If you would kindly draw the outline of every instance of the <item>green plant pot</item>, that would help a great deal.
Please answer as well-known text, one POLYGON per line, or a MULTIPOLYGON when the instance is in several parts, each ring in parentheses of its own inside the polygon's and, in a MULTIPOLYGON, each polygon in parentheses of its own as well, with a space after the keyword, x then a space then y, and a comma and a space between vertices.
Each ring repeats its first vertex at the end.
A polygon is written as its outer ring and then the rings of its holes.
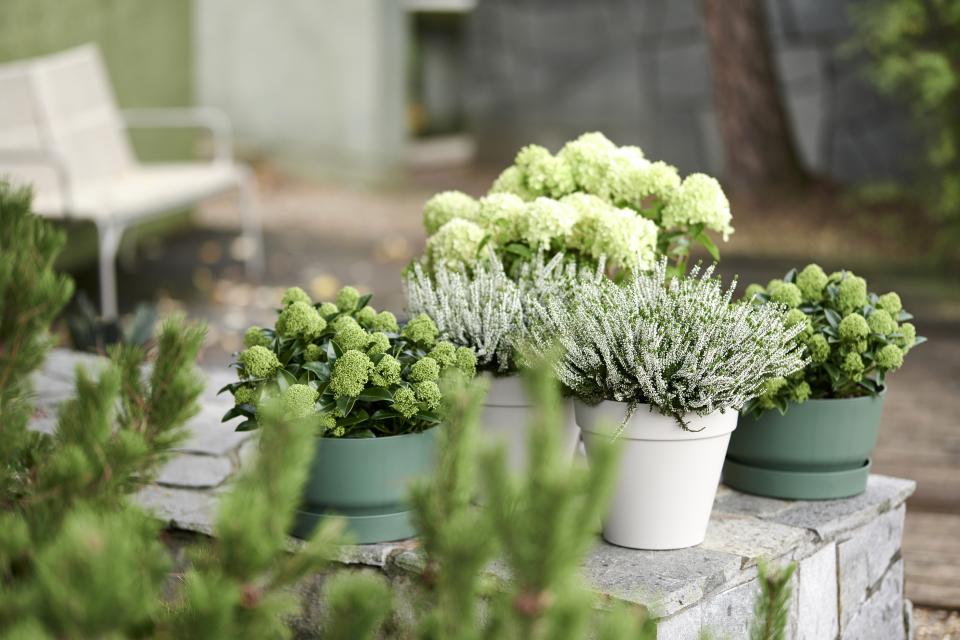
POLYGON ((791 404, 786 414, 782 415, 777 411, 768 411, 757 419, 743 415, 731 438, 723 473, 723 483, 738 490, 758 495, 781 498, 814 500, 848 497, 865 491, 870 469, 870 457, 877 440, 883 401, 883 395, 875 397, 809 400, 801 404, 791 404))
POLYGON ((292 534, 299 538, 308 538, 324 518, 334 515, 345 518, 348 531, 357 543, 370 543, 406 539, 415 535, 407 494, 411 482, 430 475, 434 469, 436 454, 436 428, 425 432, 378 438, 318 438, 314 457, 304 491, 303 506, 297 513, 292 534))

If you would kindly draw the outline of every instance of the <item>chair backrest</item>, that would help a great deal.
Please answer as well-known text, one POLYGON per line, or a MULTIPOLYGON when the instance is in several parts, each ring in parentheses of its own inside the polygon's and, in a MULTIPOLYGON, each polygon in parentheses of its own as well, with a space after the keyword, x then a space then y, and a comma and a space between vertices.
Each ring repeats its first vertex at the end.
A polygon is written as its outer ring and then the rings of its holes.
POLYGON ((21 163, 5 163, 2 156, 9 151, 52 153, 61 158, 71 183, 75 188, 122 173, 136 163, 130 145, 99 50, 95 45, 85 45, 68 51, 0 66, 0 175, 9 175, 14 181, 32 183, 39 200, 50 200, 50 190, 59 190, 55 173, 41 162, 21 163))

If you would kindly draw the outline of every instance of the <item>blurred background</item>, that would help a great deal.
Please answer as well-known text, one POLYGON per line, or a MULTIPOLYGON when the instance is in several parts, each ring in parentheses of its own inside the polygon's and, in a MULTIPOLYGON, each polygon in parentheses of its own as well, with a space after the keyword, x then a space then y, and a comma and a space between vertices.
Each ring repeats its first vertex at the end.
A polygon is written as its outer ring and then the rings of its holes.
MULTIPOLYGON (((814 260, 828 271, 847 267, 866 277, 873 291, 897 290, 930 343, 912 352, 890 388, 875 470, 919 480, 907 526, 908 594, 916 603, 948 610, 960 605, 960 346, 960 85, 960 9, 947 0, 314 0, 0 0, 0 66, 94 42, 101 51, 119 108, 212 106, 229 116, 236 157, 253 168, 265 238, 265 270, 261 278, 248 276, 242 264, 251 247, 238 237, 237 198, 227 194, 132 225, 122 234, 117 265, 120 322, 130 340, 147 334, 152 316, 179 308, 210 323, 204 365, 224 366, 250 323, 271 323, 283 287, 300 284, 317 299, 330 298, 343 283, 375 293, 374 306, 402 311, 399 270, 422 250, 421 206, 432 193, 450 188, 481 196, 522 145, 535 142, 554 150, 585 131, 603 131, 614 143, 640 145, 648 157, 720 177, 731 196, 736 232, 721 249, 723 274, 761 283, 814 260)), ((65 221, 70 240, 62 266, 77 277, 79 295, 64 323, 63 340, 89 349, 122 335, 115 324, 98 319, 97 231, 89 221, 65 221)), ((130 131, 134 155, 141 162, 183 161, 209 157, 215 149, 203 131, 146 128, 130 131)), ((921 611, 930 638, 957 620, 943 612, 921 611)))

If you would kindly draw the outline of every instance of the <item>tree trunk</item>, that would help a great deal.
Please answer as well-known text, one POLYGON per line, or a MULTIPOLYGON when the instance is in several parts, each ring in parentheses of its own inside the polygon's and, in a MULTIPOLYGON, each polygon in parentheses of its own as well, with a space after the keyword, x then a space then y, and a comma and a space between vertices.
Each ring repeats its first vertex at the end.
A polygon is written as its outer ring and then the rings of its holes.
POLYGON ((764 0, 703 0, 707 38, 710 47, 714 98, 720 131, 725 144, 726 180, 733 190, 761 191, 779 187, 795 188, 807 182, 809 177, 798 155, 776 73, 768 33, 764 0))

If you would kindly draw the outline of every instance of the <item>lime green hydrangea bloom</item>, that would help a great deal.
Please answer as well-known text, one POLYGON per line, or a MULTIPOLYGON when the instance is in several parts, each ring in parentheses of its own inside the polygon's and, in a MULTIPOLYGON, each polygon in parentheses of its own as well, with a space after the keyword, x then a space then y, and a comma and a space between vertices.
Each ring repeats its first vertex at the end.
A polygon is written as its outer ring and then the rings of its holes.
POLYGON ((285 415, 286 416, 293 419, 300 419, 305 418, 311 415, 315 412, 315 404, 318 396, 318 392, 310 386, 303 384, 292 384, 282 393, 281 400, 285 415))
POLYGON ((648 165, 643 173, 642 180, 638 187, 638 196, 642 198, 650 196, 665 201, 669 201, 681 186, 682 182, 676 167, 662 161, 655 161, 648 165))
POLYGON ((318 414, 318 426, 320 435, 328 434, 334 436, 338 436, 343 435, 343 431, 341 427, 340 433, 336 433, 337 428, 335 415, 326 412, 318 414))
POLYGON ((597 231, 603 222, 603 217, 612 207, 608 202, 592 194, 580 193, 574 193, 563 198, 561 202, 575 210, 576 220, 570 235, 570 246, 586 253, 592 253, 597 231))
POLYGON ((353 350, 365 350, 370 340, 369 334, 355 322, 353 323, 342 323, 338 328, 334 336, 334 340, 344 351, 353 350))
POLYGON ((867 302, 867 286, 865 280, 848 272, 838 286, 837 299, 837 304, 840 310, 843 314, 847 314, 864 306, 867 302))
POLYGON ((644 158, 638 147, 622 147, 612 156, 608 178, 610 185, 612 200, 618 204, 640 209, 647 198, 653 198, 665 203, 674 196, 681 183, 681 179, 675 167, 662 161, 650 162, 644 158))
POLYGON ((571 169, 563 157, 555 157, 544 147, 537 145, 527 145, 518 152, 515 161, 515 166, 520 170, 525 186, 530 193, 540 196, 560 197, 574 191, 576 187, 571 169))
POLYGON ((396 333, 400 330, 395 316, 392 312, 386 311, 382 311, 377 314, 376 318, 370 322, 369 329, 372 331, 377 331, 387 333, 396 333))
POLYGON ((440 405, 442 397, 440 389, 436 382, 432 381, 423 381, 414 384, 415 396, 420 402, 424 403, 429 411, 437 409, 440 405))
POLYGON ((822 335, 818 333, 810 337, 805 344, 812 363, 819 364, 826 362, 830 355, 831 348, 826 338, 822 335))
POLYGON ((559 155, 569 166, 577 186, 584 191, 597 195, 605 199, 610 199, 610 187, 607 177, 611 159, 617 147, 601 133, 597 132, 583 134, 575 140, 569 142, 564 146, 559 155))
POLYGON ((319 308, 319 312, 324 318, 328 318, 338 313, 339 311, 338 307, 334 303, 330 302, 323 302, 319 308))
POLYGON ((902 303, 898 294, 894 292, 890 292, 880 296, 877 302, 877 307, 884 310, 895 319, 902 309, 902 303))
POLYGON ((729 203, 718 181, 706 174, 696 173, 686 177, 676 192, 669 200, 662 213, 662 224, 664 228, 677 228, 702 223, 707 228, 721 233, 725 242, 734 230, 730 223, 732 218, 729 203))
POLYGON ((235 389, 233 393, 236 404, 246 404, 256 406, 259 394, 255 387, 246 386, 242 386, 235 389))
POLYGON ((809 384, 805 381, 801 381, 793 386, 791 389, 791 398, 794 402, 801 403, 810 398, 812 390, 809 384))
POLYGON ((436 360, 428 356, 424 356, 412 365, 408 374, 408 379, 414 382, 433 381, 439 379, 440 367, 436 360))
POLYGON ((878 367, 891 371, 902 367, 904 354, 903 350, 894 344, 889 344, 882 347, 876 354, 876 363, 878 367))
POLYGON ((266 378, 274 375, 281 365, 275 353, 264 346, 257 345, 244 350, 239 357, 240 361, 247 376, 254 378, 266 378))
POLYGON ((428 238, 426 250, 431 261, 436 265, 441 265, 453 270, 462 269, 464 265, 472 263, 476 258, 485 235, 484 230, 475 223, 460 219, 454 219, 445 224, 434 234, 428 238))
POLYGON ((524 175, 522 171, 516 166, 510 166, 502 172, 494 182, 488 192, 488 195, 501 194, 512 194, 526 201, 534 199, 536 195, 528 190, 525 184, 524 175))
POLYGON ((642 271, 652 267, 656 259, 657 226, 654 222, 640 216, 628 209, 610 208, 599 216, 592 245, 588 252, 596 258, 606 256, 610 262, 632 271, 642 271))
POLYGON ((332 369, 329 386, 335 397, 356 397, 362 392, 369 378, 369 374, 374 369, 373 364, 365 353, 355 350, 351 350, 343 353, 335 362, 332 369))
POLYGON ((339 290, 336 296, 335 301, 337 307, 340 311, 345 312, 354 311, 359 301, 360 296, 359 292, 355 287, 349 286, 345 286, 339 290))
POLYGON ((332 321, 330 325, 334 332, 339 332, 343 330, 347 327, 354 327, 359 328, 359 324, 354 317, 345 314, 339 316, 332 321))
POLYGON ((852 381, 861 381, 865 366, 861 357, 858 353, 850 351, 846 354, 841 365, 841 369, 852 381))
POLYGON ((455 219, 474 220, 479 208, 478 201, 466 194, 459 191, 446 191, 437 194, 430 198, 424 206, 423 223, 428 235, 435 233, 449 221, 455 219))
POLYGON ((439 331, 434 321, 426 313, 421 313, 407 323, 403 329, 402 336, 411 341, 422 345, 427 348, 432 348, 436 341, 439 331))
POLYGON ((276 324, 277 331, 281 336, 286 338, 297 337, 310 339, 320 334, 326 327, 326 322, 311 304, 301 301, 297 301, 292 303, 281 312, 276 324))
POLYGON ((531 203, 527 204, 525 212, 518 224, 518 232, 522 239, 533 248, 550 248, 555 241, 564 244, 569 236, 577 219, 577 211, 563 202, 548 198, 540 197, 531 203))
POLYGON ((786 378, 782 377, 775 377, 767 380, 764 384, 764 390, 759 398, 759 402, 764 409, 772 409, 776 406, 774 400, 777 394, 786 386, 787 382, 786 378))
POLYGON ((870 330, 877 334, 886 335, 893 333, 897 330, 897 323, 890 314, 882 308, 875 308, 867 318, 867 320, 870 330))
POLYGON ((856 342, 864 339, 870 334, 870 328, 868 323, 864 317, 858 313, 850 313, 841 320, 838 327, 840 339, 845 342, 856 342))
POLYGON ((811 320, 804 312, 798 309, 790 309, 785 317, 785 325, 791 327, 797 324, 801 324, 805 327, 800 335, 802 337, 811 335, 813 331, 811 320))
POLYGON ((897 340, 897 344, 902 348, 906 350, 913 346, 916 339, 916 327, 911 323, 907 322, 900 325, 899 330, 901 337, 897 340))
POLYGON ((245 347, 262 346, 269 346, 271 342, 270 338, 264 333, 261 327, 255 325, 250 327, 245 333, 243 340, 245 347))
POLYGON ((753 283, 748 285, 745 291, 744 295, 744 299, 748 301, 752 301, 756 295, 765 293, 765 289, 761 284, 753 283))
POLYGON ((289 287, 284 293, 282 297, 282 305, 285 307, 297 302, 303 302, 312 306, 312 301, 309 295, 300 287, 289 287))
POLYGON ((821 301, 823 297, 823 291, 828 282, 828 278, 826 274, 820 266, 816 264, 809 264, 797 274, 796 283, 800 290, 804 300, 815 302, 821 301))
POLYGON ((391 407, 406 418, 410 418, 418 413, 419 408, 414 391, 406 387, 400 387, 394 394, 394 399, 391 407))
POLYGON ((325 354, 325 350, 321 346, 314 344, 308 344, 304 352, 304 359, 308 362, 322 360, 325 354))
POLYGON ((477 357, 472 349, 465 347, 458 347, 456 351, 456 366, 463 374, 469 378, 473 378, 476 374, 477 357))
POLYGON ((398 384, 401 379, 401 364, 393 355, 385 354, 375 366, 373 371, 370 376, 370 381, 374 386, 385 387, 389 387, 398 384))
POLYGON ((427 355, 434 359, 440 366, 443 370, 456 365, 456 346, 449 342, 443 341, 437 343, 435 347, 427 355))
POLYGON ((486 196, 480 200, 476 222, 485 231, 491 235, 494 241, 499 244, 506 244, 520 239, 520 227, 527 210, 527 203, 518 196, 507 193, 500 193, 486 196))
POLYGON ((802 293, 797 285, 779 280, 772 281, 767 289, 770 296, 771 301, 783 304, 792 309, 798 307, 802 302, 802 293))
POLYGON ((375 321, 377 313, 373 307, 367 305, 355 313, 355 318, 363 327, 368 327, 375 321))
POLYGON ((366 351, 369 355, 373 355, 387 352, 390 348, 390 342, 389 337, 384 333, 380 332, 376 332, 369 335, 366 347, 366 351))

